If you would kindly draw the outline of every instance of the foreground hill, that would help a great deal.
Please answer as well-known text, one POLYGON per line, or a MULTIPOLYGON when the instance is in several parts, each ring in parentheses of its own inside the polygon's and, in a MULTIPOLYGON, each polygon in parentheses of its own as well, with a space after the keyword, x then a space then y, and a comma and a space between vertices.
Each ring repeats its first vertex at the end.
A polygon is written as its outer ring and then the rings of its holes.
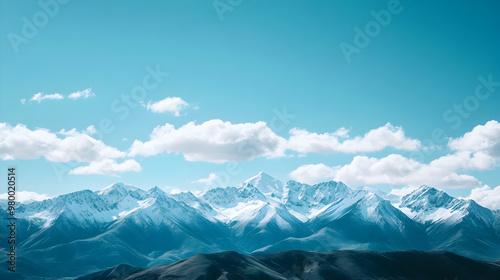
POLYGON ((340 279, 344 280, 357 279, 411 279, 442 280, 446 279, 475 280, 500 280, 500 264, 470 259, 444 251, 433 251, 429 252, 415 251, 383 252, 357 251, 333 251, 325 253, 310 252, 294 250, 276 253, 265 253, 252 256, 244 255, 231 251, 209 254, 200 254, 172 264, 143 269, 139 269, 131 266, 123 265, 82 277, 76 280, 114 280, 165 279, 255 279, 340 279))

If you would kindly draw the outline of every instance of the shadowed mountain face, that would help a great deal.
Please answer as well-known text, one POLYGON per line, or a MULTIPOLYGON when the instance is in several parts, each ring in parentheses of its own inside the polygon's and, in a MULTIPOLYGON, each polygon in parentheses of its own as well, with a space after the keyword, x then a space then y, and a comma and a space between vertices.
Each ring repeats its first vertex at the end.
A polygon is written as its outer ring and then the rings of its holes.
MULTIPOLYGON (((353 189, 340 182, 333 181, 310 185, 292 181, 283 183, 264 173, 260 173, 235 187, 217 188, 195 194, 188 192, 169 194, 156 187, 146 191, 123 184, 115 184, 99 191, 83 190, 39 202, 21 204, 17 210, 19 245, 19 271, 30 279, 36 276, 57 278, 84 275, 121 264, 129 264, 136 267, 151 267, 171 263, 199 254, 207 254, 225 251, 236 251, 243 254, 268 253, 295 250, 326 252, 333 250, 359 250, 382 251, 415 250, 445 250, 470 258, 496 261, 500 260, 500 212, 484 208, 473 201, 454 198, 439 190, 424 186, 403 197, 395 198, 374 189, 353 189), (56 262, 65 266, 53 266, 56 262)), ((0 227, 0 236, 7 236, 7 227, 0 227)), ((7 252, 0 246, 0 254, 7 252)))
POLYGON ((326 253, 318 253, 294 250, 277 253, 266 253, 253 256, 243 255, 232 251, 210 254, 202 254, 168 265, 154 267, 142 270, 128 266, 120 266, 79 278, 76 280, 107 280, 114 279, 118 280, 161 279, 257 279, 261 280, 266 279, 338 279, 342 280, 361 279, 401 279, 452 280, 456 279, 465 280, 500 280, 500 265, 496 263, 474 260, 443 251, 422 252, 418 251, 380 252, 358 251, 333 251, 326 253))

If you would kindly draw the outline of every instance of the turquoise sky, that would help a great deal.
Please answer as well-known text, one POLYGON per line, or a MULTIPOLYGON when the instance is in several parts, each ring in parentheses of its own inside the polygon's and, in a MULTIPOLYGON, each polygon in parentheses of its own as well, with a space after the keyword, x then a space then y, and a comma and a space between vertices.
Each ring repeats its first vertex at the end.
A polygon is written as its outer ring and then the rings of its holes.
MULTIPOLYGON (((500 121, 500 86, 484 100, 472 100, 480 77, 500 82, 500 1, 226 1, 70 1, 66 3, 43 1, 0 1, 0 122, 12 127, 21 124, 32 131, 42 127, 63 140, 65 135, 57 134, 61 129, 83 131, 93 125, 99 132, 90 136, 126 153, 135 139, 145 143, 155 127, 168 123, 178 128, 192 121, 199 125, 214 119, 234 124, 264 122, 278 136, 288 140, 293 127, 317 134, 332 133, 343 127, 348 128, 350 137, 361 136, 388 123, 404 129, 405 137, 422 141, 422 146, 416 151, 390 147, 374 151, 324 153, 287 151, 285 156, 273 157, 261 156, 251 160, 236 161, 238 171, 222 183, 235 185, 262 170, 283 181, 291 179, 290 173, 303 165, 321 163, 329 167, 339 167, 350 163, 356 155, 380 159, 393 154, 415 159, 422 164, 452 153, 446 142, 426 142, 436 129, 442 130, 446 137, 457 138, 492 120, 500 121), (130 95, 135 86, 141 86, 148 73, 147 67, 170 73, 148 92, 143 101, 153 103, 169 97, 178 97, 189 104, 177 115, 170 113, 156 113, 133 101, 125 114, 114 101, 130 95), (393 9, 390 20, 372 25, 370 41, 362 47, 356 47, 356 26, 363 30, 375 20, 373 15, 393 9), (276 112, 285 110, 294 117, 271 127, 276 112), (62 95, 64 99, 29 100, 39 92, 62 95), (72 100, 67 95, 91 88, 94 96, 72 100), (346 59, 340 46, 347 43, 358 50, 346 59), (467 105, 464 116, 455 111, 454 104, 467 105), (112 124, 111 131, 103 132, 102 121, 112 124), (26 27, 27 22, 35 27, 35 32, 26 27), (430 151, 422 147, 434 144, 430 151)), ((224 179, 230 163, 185 160, 184 153, 162 152, 155 155, 118 158, 117 163, 131 158, 141 166, 141 171, 119 172, 114 175, 67 175, 70 170, 90 163, 77 161, 53 162, 43 155, 36 159, 5 159, 0 161, 3 171, 8 166, 17 166, 21 189, 53 195, 89 188, 98 189, 118 181, 148 189, 156 185, 168 189, 175 188, 197 190, 206 188, 205 184, 193 182, 214 173, 224 179)), ((500 186, 497 164, 484 169, 456 170, 457 174, 467 174, 492 187, 500 186)), ((450 194, 468 196, 471 188, 448 188, 450 194)), ((375 183, 375 187, 388 191, 406 184, 375 183)), ((16 147, 0 144, 0 154, 7 154, 16 147)))

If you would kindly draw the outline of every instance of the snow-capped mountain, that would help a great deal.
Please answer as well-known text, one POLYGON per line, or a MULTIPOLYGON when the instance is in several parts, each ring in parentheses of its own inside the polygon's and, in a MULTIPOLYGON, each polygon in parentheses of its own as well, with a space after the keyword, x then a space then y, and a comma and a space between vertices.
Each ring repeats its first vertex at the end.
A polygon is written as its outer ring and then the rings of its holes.
MULTIPOLYGON (((84 190, 41 201, 22 204, 18 209, 18 232, 25 272, 29 274, 55 277, 80 275, 124 263, 142 267, 164 264, 197 254, 233 250, 243 253, 272 252, 294 249, 325 251, 337 249, 401 250, 412 249, 443 249, 470 257, 492 260, 500 259, 500 212, 482 207, 473 201, 454 198, 439 190, 424 186, 401 198, 393 206, 387 194, 368 188, 352 189, 341 182, 330 181, 312 185, 291 181, 284 183, 262 172, 235 187, 215 188, 196 195, 190 192, 168 194, 156 187, 146 191, 127 185, 118 183, 97 191, 84 190), (52 262, 66 263, 64 267, 47 269, 52 262)), ((1 228, 0 236, 6 236, 6 229, 1 228)))
POLYGON ((352 193, 351 189, 341 182, 337 182, 331 181, 318 184, 313 186, 297 182, 292 180, 287 182, 284 188, 284 192, 282 202, 290 211, 294 215, 299 219, 304 222, 308 221, 316 216, 334 203, 347 197, 352 193))
POLYGON ((450 196, 444 192, 427 186, 423 186, 413 192, 403 197, 399 206, 401 210, 414 220, 424 225, 434 249, 449 250, 462 254, 470 254, 480 258, 487 258, 500 252, 500 236, 498 233, 498 225, 495 224, 495 217, 494 212, 481 206, 472 200, 458 199, 450 196))
POLYGON ((281 197, 283 193, 284 184, 280 181, 274 178, 263 172, 259 172, 257 175, 244 181, 241 185, 245 185, 247 184, 252 185, 260 191, 260 192, 268 197, 281 197))

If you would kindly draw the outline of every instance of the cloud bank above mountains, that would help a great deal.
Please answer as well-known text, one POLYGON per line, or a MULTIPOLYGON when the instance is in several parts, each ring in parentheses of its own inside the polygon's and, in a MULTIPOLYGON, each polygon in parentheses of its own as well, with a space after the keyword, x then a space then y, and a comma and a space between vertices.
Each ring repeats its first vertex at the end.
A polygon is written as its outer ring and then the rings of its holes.
POLYGON ((338 166, 333 166, 320 162, 300 166, 289 172, 290 177, 300 182, 309 183, 332 179, 355 185, 387 184, 401 186, 413 186, 428 185, 447 188, 479 188, 484 187, 481 181, 467 173, 471 171, 491 170, 496 168, 500 159, 500 122, 493 120, 478 126, 460 137, 448 139, 447 145, 448 153, 427 163, 421 162, 396 152, 420 151, 434 147, 423 147, 421 140, 408 137, 402 127, 395 126, 389 123, 369 131, 363 135, 349 136, 349 129, 342 127, 330 133, 317 133, 298 128, 292 128, 287 139, 274 132, 265 122, 245 123, 233 123, 217 119, 213 119, 199 124, 191 122, 176 128, 173 124, 168 123, 155 127, 146 141, 135 139, 128 150, 120 150, 94 138, 95 129, 92 125, 81 131, 74 129, 55 132, 42 128, 31 129, 22 124, 13 126, 7 123, 0 123, 0 159, 5 160, 26 160, 42 158, 50 162, 79 162, 87 165, 73 168, 69 174, 95 174, 115 176, 120 173, 129 172, 139 172, 143 169, 137 160, 143 157, 152 157, 161 154, 178 154, 183 156, 185 160, 216 163, 251 161, 257 158, 279 158, 312 154, 354 154, 351 162, 338 166), (391 153, 382 157, 369 156, 365 154, 380 151, 390 149, 391 153))

